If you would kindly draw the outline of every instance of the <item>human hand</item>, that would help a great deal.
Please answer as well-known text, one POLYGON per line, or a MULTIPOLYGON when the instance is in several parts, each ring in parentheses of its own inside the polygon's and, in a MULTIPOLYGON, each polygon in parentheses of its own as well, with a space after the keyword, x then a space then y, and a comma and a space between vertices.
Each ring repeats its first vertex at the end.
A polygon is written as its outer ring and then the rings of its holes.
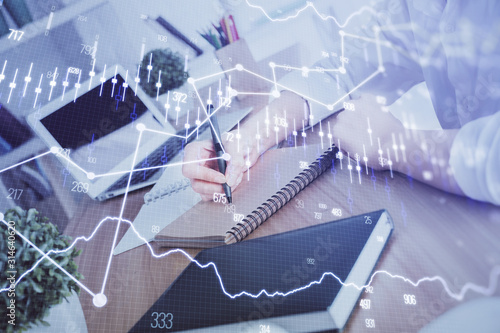
POLYGON ((241 182, 245 171, 254 164, 258 157, 254 150, 240 142, 236 138, 236 133, 232 132, 233 135, 223 135, 222 142, 225 152, 229 154, 231 158, 227 162, 227 166, 225 175, 219 172, 217 164, 216 154, 212 140, 197 141, 193 142, 186 146, 184 156, 184 164, 182 170, 184 176, 190 179, 192 187, 195 192, 199 193, 204 201, 211 201, 214 193, 224 193, 222 184, 227 183, 231 188, 233 192, 241 182))
MULTIPOLYGON (((222 142, 225 150, 231 157, 227 164, 226 172, 223 176, 218 170, 215 150, 211 140, 194 142, 186 146, 184 156, 183 175, 190 179, 193 190, 201 195, 204 201, 212 200, 214 193, 224 193, 222 184, 226 182, 234 191, 242 180, 245 172, 257 161, 258 157, 268 149, 276 144, 276 139, 274 135, 268 137, 259 135, 259 124, 264 124, 275 116, 283 117, 286 109, 287 122, 291 122, 295 118, 299 119, 303 116, 304 102, 300 96, 290 92, 283 92, 280 98, 275 99, 268 107, 255 111, 252 116, 241 125, 239 131, 233 131, 222 135, 222 142)), ((287 130, 280 130, 279 142, 288 136, 287 130)))

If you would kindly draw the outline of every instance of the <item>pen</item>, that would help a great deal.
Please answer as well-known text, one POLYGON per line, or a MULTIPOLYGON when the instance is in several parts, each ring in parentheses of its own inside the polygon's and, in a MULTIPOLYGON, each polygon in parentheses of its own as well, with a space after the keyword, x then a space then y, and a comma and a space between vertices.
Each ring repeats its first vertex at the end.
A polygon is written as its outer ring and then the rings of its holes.
POLYGON ((239 36, 236 27, 235 22, 232 15, 229 15, 229 16, 231 31, 234 40, 239 40, 239 36))
MULTIPOLYGON (((220 139, 221 137, 217 119, 216 115, 211 116, 213 111, 213 106, 210 102, 207 106, 207 113, 210 117, 211 125, 212 123, 211 130, 214 146, 216 152, 219 171, 225 175, 226 171, 226 161, 222 157, 224 153, 222 143, 220 139)), ((232 198, 231 189, 227 183, 225 183, 221 186, 223 186, 224 191, 229 204, 233 203, 232 202, 232 198)))
POLYGON ((231 43, 230 42, 229 38, 229 34, 226 28, 225 22, 224 18, 221 18, 219 22, 219 25, 224 33, 225 37, 226 35, 227 44, 231 43))
POLYGON ((228 44, 228 40, 227 42, 226 39, 223 34, 223 29, 220 27, 218 27, 212 23, 212 25, 215 29, 219 35, 220 37, 220 43, 224 46, 228 44))
POLYGON ((216 35, 210 30, 209 31, 211 39, 212 37, 213 43, 213 44, 216 50, 217 50, 221 48, 221 45, 216 35))
POLYGON ((209 44, 213 46, 213 41, 211 39, 206 33, 198 32, 209 44))
POLYGON ((234 41, 234 36, 232 36, 232 31, 231 31, 229 23, 227 19, 225 18, 223 18, 224 23, 226 28, 226 32, 229 40, 229 43, 233 43, 234 41))

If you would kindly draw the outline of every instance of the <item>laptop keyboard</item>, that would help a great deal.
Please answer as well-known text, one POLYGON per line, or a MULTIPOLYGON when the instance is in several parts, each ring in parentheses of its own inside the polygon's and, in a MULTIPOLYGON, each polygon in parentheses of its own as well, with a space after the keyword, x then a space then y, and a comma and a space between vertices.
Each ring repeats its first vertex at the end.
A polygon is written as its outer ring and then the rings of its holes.
MULTIPOLYGON (((195 139, 198 136, 194 134, 187 139, 176 137, 172 137, 167 140, 142 161, 135 165, 135 169, 148 168, 164 165, 175 157, 179 152, 183 150, 186 145, 195 139)), ((148 180, 159 171, 164 168, 154 168, 141 171, 134 171, 130 182, 130 186, 144 182, 148 180)), ((109 192, 125 188, 130 174, 126 173, 111 186, 106 192, 109 192)), ((209 128, 209 123, 208 121, 199 127, 198 131, 198 135, 202 133, 209 128)), ((181 129, 175 134, 181 136, 186 136, 186 129, 181 129)), ((188 134, 197 128, 194 126, 189 128, 188 134)))

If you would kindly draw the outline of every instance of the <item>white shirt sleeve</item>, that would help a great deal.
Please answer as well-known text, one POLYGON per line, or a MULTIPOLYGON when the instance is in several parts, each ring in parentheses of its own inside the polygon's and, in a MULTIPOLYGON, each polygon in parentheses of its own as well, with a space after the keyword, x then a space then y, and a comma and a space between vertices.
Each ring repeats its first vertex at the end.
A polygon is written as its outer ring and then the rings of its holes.
POLYGON ((493 115, 477 119, 466 124, 459 131, 452 145, 450 156, 450 164, 453 169, 456 181, 464 193, 468 196, 477 200, 490 202, 496 205, 500 205, 500 173, 498 169, 500 162, 500 111, 493 115))

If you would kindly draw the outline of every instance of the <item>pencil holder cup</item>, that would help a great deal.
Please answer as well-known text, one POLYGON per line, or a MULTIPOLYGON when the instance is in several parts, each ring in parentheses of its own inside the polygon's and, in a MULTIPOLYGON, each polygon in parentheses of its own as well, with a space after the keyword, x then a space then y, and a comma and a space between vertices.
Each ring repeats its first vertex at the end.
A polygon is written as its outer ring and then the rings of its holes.
POLYGON ((216 51, 215 51, 217 59, 218 59, 223 70, 228 72, 224 73, 230 82, 231 88, 238 92, 236 98, 241 101, 253 93, 266 91, 270 89, 270 85, 268 85, 266 81, 259 77, 260 73, 259 67, 252 55, 244 39, 240 39, 236 41, 216 51))

